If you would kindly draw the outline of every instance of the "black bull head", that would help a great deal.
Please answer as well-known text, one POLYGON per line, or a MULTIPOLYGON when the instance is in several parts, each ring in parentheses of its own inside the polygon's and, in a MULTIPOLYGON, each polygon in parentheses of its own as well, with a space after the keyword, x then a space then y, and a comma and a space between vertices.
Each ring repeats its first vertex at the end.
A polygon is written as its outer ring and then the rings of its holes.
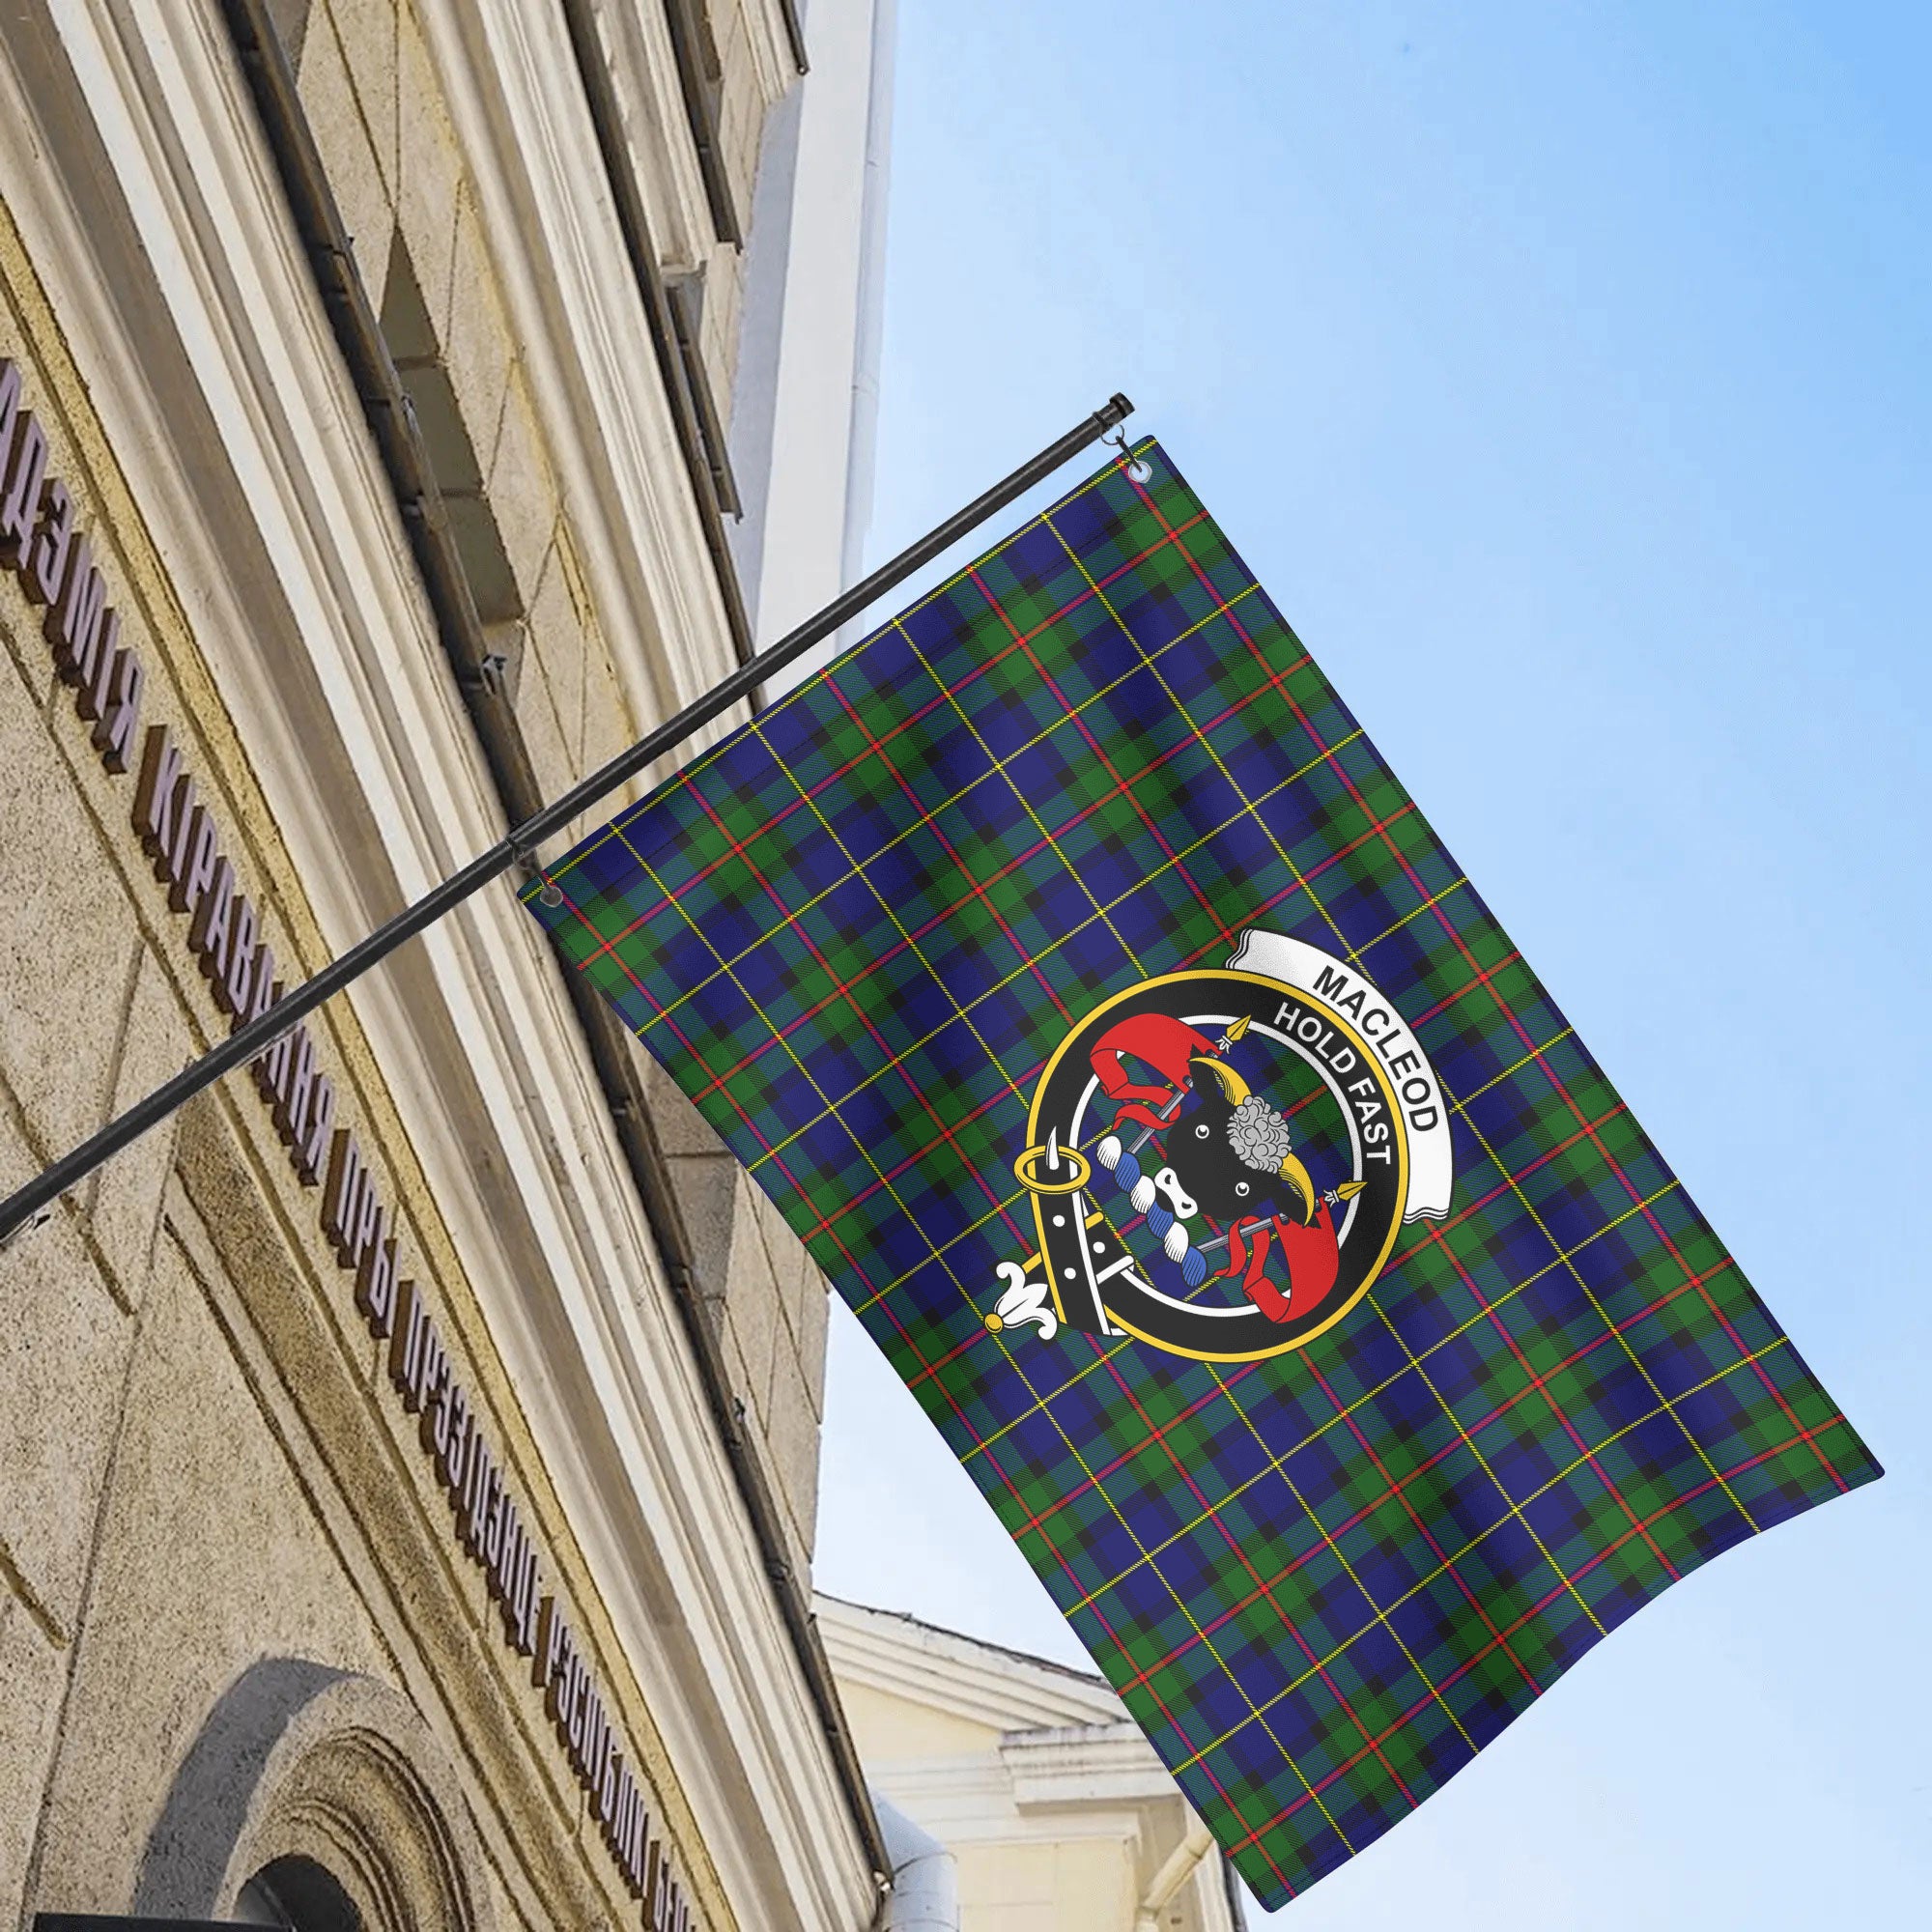
POLYGON ((1163 1138, 1167 1161, 1181 1188, 1207 1212, 1225 1225, 1246 1216, 1283 1213, 1305 1226, 1315 1217, 1317 1191, 1305 1166, 1286 1146, 1286 1132, 1242 1135, 1250 1151, 1245 1156, 1235 1130, 1237 1109, 1249 1120, 1259 1113, 1280 1118, 1253 1094, 1241 1076, 1221 1060, 1196 1052, 1189 1060, 1190 1096, 1163 1138), (1254 1151, 1258 1138, 1266 1148, 1264 1154, 1254 1151))

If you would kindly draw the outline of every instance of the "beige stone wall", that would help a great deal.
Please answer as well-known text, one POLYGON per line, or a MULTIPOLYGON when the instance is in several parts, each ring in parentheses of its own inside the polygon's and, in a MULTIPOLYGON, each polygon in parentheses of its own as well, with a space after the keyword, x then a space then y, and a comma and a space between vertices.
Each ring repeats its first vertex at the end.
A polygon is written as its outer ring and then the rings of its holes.
MULTIPOLYGON (((135 1894, 160 1798, 221 1690, 259 1658, 298 1657, 401 1688, 455 1779, 501 1924, 612 1921, 635 1915, 482 1584, 451 1535, 449 1511, 317 1226, 317 1194, 297 1184, 250 1082, 239 1076, 195 1100, 0 1258, 0 1918, 28 1910, 124 1911, 135 1894)), ((223 1024, 128 824, 134 777, 103 772, 16 582, 0 581, 0 1182, 11 1188, 213 1040, 223 1024)), ((241 741, 207 679, 187 619, 108 451, 16 235, 0 217, 0 333, 16 360, 149 677, 143 715, 181 736, 248 889, 271 909, 277 952, 294 972, 320 964, 321 943, 241 741)), ((339 1007, 317 1027, 320 1050, 384 1181, 452 1354, 508 1466, 544 1561, 653 1790, 653 1809, 710 1924, 732 1922, 639 1687, 631 1677, 360 1030, 339 1007)), ((393 1919, 396 1901, 362 1897, 372 1925, 393 1919)))
POLYGON ((572 531, 517 342, 497 292, 499 277, 418 14, 406 0, 314 0, 296 67, 300 95, 355 250, 359 270, 403 371, 446 497, 475 510, 480 548, 501 560, 502 581, 471 579, 481 615, 503 624, 514 667, 518 720, 547 794, 559 790, 639 733, 634 696, 620 689, 576 560, 572 531), (408 276, 413 289, 399 298, 396 275, 408 276))
POLYGON ((648 1092, 693 1241, 695 1265, 709 1321, 720 1339, 732 1386, 783 1510, 793 1561, 805 1577, 813 1545, 829 1309, 826 1282, 778 1211, 667 1075, 653 1065, 648 1092))
MULTIPOLYGON (((501 1641, 480 1571, 455 1546, 448 1512, 317 1224, 317 1194, 297 1184, 250 1084, 240 1076, 198 1099, 0 1259, 0 1922, 36 1910, 124 1912, 137 1895, 163 1795, 223 1690, 261 1658, 298 1657, 391 1690, 418 1721, 476 1888, 469 1923, 613 1925, 636 1920, 519 1659, 501 1641)), ((513 692, 517 725, 544 796, 603 760, 682 695, 674 652, 625 669, 612 640, 642 621, 593 592, 597 520, 570 497, 530 355, 508 320, 503 247, 459 143, 426 24, 409 0, 285 0, 279 11, 299 28, 298 80, 366 281, 411 387, 513 692)), ((11 1188, 205 1047, 225 1028, 128 824, 134 777, 103 773, 12 576, 0 595, 0 1184, 11 1188)), ((149 680, 143 717, 180 735, 247 891, 268 909, 288 978, 315 970, 329 951, 258 770, 265 750, 228 711, 198 635, 196 587, 174 581, 146 506, 132 496, 90 399, 99 373, 77 366, 0 184, 0 352, 18 359, 149 680)), ((397 1214, 402 1242, 512 1480, 543 1560, 649 1787, 653 1817, 707 1926, 735 1922, 674 1765, 560 1499, 385 1078, 353 1011, 338 1003, 314 1026, 319 1051, 397 1214)), ((699 1280, 802 1569, 810 1558, 825 1331, 825 1292, 793 1237, 674 1094, 660 1109, 698 1250, 699 1280)), ((746 208, 770 73, 754 60, 743 12, 714 17, 724 61, 726 152, 746 208)), ((339 1845, 334 1865, 376 1925, 435 1891, 430 1873, 385 1875, 339 1845)), ((723 389, 736 334, 736 257, 706 262, 705 353, 723 389)), ((287 1801, 325 1847, 330 1804, 287 1801)))
MULTIPOLYGON (((313 0, 297 61, 298 83, 368 287, 412 396, 447 501, 476 541, 465 550, 480 612, 501 638, 520 731, 543 797, 554 797, 640 735, 670 703, 649 704, 620 677, 588 584, 579 522, 560 486, 518 342, 508 324, 475 187, 446 113, 421 21, 408 0, 313 0)), ((795 1567, 809 1567, 815 1515, 826 1323, 825 1287, 795 1236, 681 1096, 652 1067, 650 1089, 659 1128, 683 1193, 706 1308, 723 1344, 753 1436, 787 1520, 795 1567)), ((761 68, 746 7, 713 7, 709 17, 723 65, 722 144, 738 208, 749 213, 770 73, 761 68)), ((719 398, 728 397, 741 283, 739 253, 722 244, 706 250, 702 343, 719 398)))

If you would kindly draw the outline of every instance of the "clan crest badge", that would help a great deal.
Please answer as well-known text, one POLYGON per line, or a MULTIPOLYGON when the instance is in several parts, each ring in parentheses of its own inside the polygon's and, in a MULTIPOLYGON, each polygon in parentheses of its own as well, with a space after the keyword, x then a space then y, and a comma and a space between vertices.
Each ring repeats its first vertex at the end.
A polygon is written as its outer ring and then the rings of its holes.
POLYGON ((1348 1316, 1386 1264, 1402 1224, 1446 1214, 1454 1171, 1447 1100, 1427 1056, 1400 1012, 1354 966, 1289 936, 1251 928, 1225 965, 1152 978, 1101 1003, 1065 1037, 1041 1072, 1014 1173, 1031 1199, 1037 1251, 998 1267, 1004 1289, 984 1323, 993 1332, 1032 1323, 1047 1341, 1063 1326, 1102 1335, 1123 1333, 1175 1354, 1205 1360, 1246 1361, 1302 1347, 1348 1316))

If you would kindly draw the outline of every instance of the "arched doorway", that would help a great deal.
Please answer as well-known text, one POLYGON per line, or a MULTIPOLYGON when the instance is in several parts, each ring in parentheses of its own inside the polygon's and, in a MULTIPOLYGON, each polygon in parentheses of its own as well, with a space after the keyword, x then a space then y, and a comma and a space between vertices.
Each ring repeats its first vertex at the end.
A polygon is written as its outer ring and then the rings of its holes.
POLYGON ((277 1857, 252 1874, 238 1890, 231 1918, 246 1924, 282 1928, 282 1932, 364 1932, 361 1916, 349 1894, 328 1868, 309 1857, 297 1854, 277 1857))
POLYGON ((250 1667, 217 1699, 179 1769, 144 1855, 134 1910, 142 1916, 237 1919, 294 1932, 493 1932, 487 1897, 476 1883, 481 1852, 456 1772, 412 1703, 389 1685, 300 1660, 269 1658, 250 1667))

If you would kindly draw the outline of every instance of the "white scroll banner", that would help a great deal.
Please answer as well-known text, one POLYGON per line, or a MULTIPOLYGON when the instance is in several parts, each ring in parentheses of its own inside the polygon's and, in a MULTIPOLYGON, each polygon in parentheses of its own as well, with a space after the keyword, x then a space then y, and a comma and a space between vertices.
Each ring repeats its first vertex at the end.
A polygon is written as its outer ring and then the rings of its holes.
POLYGON ((1227 966, 1279 982, 1344 1022, 1372 1047, 1398 1100, 1406 1134, 1409 1161, 1403 1220, 1440 1219, 1447 1214, 1453 1182, 1454 1153, 1448 1122, 1449 1102, 1428 1057, 1392 1002, 1363 974, 1317 948, 1287 935, 1252 928, 1244 932, 1227 966))

